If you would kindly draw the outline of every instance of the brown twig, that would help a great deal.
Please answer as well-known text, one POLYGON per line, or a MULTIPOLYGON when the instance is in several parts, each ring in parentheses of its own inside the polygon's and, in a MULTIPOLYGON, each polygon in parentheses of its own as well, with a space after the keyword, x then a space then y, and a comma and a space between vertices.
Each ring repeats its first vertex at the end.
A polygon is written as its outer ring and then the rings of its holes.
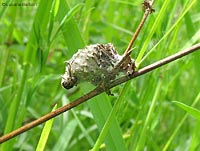
MULTIPOLYGON (((105 91, 102 88, 98 87, 83 96, 72 102, 54 111, 49 113, 42 117, 32 122, 27 124, 16 130, 12 131, 12 132, 5 135, 0 138, 0 143, 2 143, 18 135, 43 123, 50 119, 55 117, 83 103, 96 96, 100 94, 105 91)), ((200 49, 200 43, 197 44, 189 48, 179 52, 171 56, 165 58, 161 60, 147 66, 135 72, 131 75, 127 76, 124 76, 111 82, 109 86, 109 88, 112 88, 131 79, 135 78, 149 72, 154 70, 166 64, 178 59, 191 53, 199 49, 200 49)))
POLYGON ((152 6, 154 2, 154 0, 151 1, 151 3, 146 0, 144 0, 143 4, 143 8, 145 12, 142 19, 139 24, 135 32, 132 37, 131 41, 130 41, 128 46, 125 52, 124 51, 124 56, 126 56, 127 52, 128 54, 131 49, 133 45, 141 30, 149 14, 151 14, 154 10, 152 7, 152 6))
POLYGON ((132 79, 142 75, 146 73, 154 70, 164 65, 180 58, 200 49, 200 43, 197 44, 192 46, 191 47, 181 51, 175 54, 158 61, 147 66, 142 68, 142 69, 139 70, 134 72, 133 74, 128 76, 124 76, 120 78, 115 80, 110 84, 110 88, 114 87, 129 80, 130 79, 132 79))
POLYGON ((142 2, 142 7, 144 11, 144 14, 141 21, 140 22, 136 30, 131 39, 127 48, 124 53, 122 58, 119 63, 115 66, 114 70, 119 68, 124 62, 126 66, 126 62, 131 62, 132 65, 131 65, 129 73, 130 71, 130 73, 134 72, 136 67, 135 68, 135 63, 133 63, 131 58, 130 55, 132 51, 131 49, 142 28, 149 14, 150 14, 155 11, 152 7, 154 2, 154 0, 152 0, 150 3, 148 0, 144 0, 143 4, 142 2))

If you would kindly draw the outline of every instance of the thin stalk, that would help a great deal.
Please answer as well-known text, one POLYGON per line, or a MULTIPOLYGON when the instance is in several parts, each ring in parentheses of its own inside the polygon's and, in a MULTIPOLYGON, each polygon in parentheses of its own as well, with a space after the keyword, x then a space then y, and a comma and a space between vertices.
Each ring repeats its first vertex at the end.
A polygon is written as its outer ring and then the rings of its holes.
MULTIPOLYGON (((100 87, 96 87, 96 88, 72 102, 54 111, 47 114, 42 117, 23 126, 18 129, 11 132, 1 137, 0 138, 0 143, 2 143, 16 136, 45 122, 50 119, 55 117, 75 107, 81 104, 98 95, 104 92, 104 90, 100 87)), ((182 57, 187 55, 200 49, 200 43, 196 44, 191 47, 179 52, 175 54, 158 61, 147 66, 139 70, 134 72, 133 74, 128 76, 124 76, 111 82, 108 87, 108 88, 112 88, 129 80, 130 80, 154 70, 164 65, 174 61, 182 57)))

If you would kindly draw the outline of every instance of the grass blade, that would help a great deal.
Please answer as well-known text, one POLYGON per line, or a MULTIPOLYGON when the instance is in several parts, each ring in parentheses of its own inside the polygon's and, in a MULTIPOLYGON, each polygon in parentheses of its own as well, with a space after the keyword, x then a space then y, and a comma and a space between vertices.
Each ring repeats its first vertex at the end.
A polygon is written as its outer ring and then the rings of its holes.
POLYGON ((143 149, 145 145, 147 135, 147 131, 149 126, 149 124, 152 118, 152 115, 156 106, 157 97, 159 96, 160 91, 162 82, 159 80, 158 84, 155 91, 153 99, 151 104, 147 115, 142 129, 139 139, 136 149, 136 151, 138 151, 143 150, 143 149))
MULTIPOLYGON (((105 138, 106 149, 112 151, 112 150, 119 151, 123 150, 123 151, 127 150, 125 146, 124 140, 123 140, 119 125, 119 124, 114 116, 113 122, 109 120, 108 121, 108 125, 106 126, 106 130, 103 130, 101 135, 100 139, 98 139, 97 144, 94 149, 94 150, 98 150, 99 148, 99 146, 104 139, 102 138, 106 137, 105 138), (107 131, 109 132, 106 132, 107 131)), ((98 125, 99 130, 102 130, 103 127, 106 121, 109 116, 110 112, 112 111, 112 107, 110 102, 109 101, 107 96, 104 96, 107 94, 103 94, 91 100, 93 101, 88 102, 88 104, 94 117, 94 121, 95 120, 97 125, 98 125)), ((113 116, 112 117, 113 119, 113 116)))
POLYGON ((54 39, 55 39, 62 28, 64 24, 66 24, 74 15, 74 14, 78 12, 81 7, 83 7, 83 5, 84 4, 80 3, 78 4, 68 11, 68 12, 63 18, 61 21, 59 26, 57 30, 51 39, 52 42, 54 39))
MULTIPOLYGON (((43 151, 45 147, 47 140, 49 136, 49 134, 51 130, 54 119, 55 118, 51 119, 46 122, 41 134, 39 141, 37 145, 36 151, 43 151)), ((58 105, 55 105, 52 111, 56 110, 57 106, 58 105)))
MULTIPOLYGON (((80 48, 84 47, 84 43, 79 30, 78 29, 77 25, 74 21, 72 17, 68 22, 63 25, 62 32, 68 47, 70 51, 68 51, 68 56, 72 57, 72 54, 80 48)), ((111 105, 110 105, 109 101, 105 101, 104 104, 98 102, 102 100, 102 98, 99 98, 94 102, 90 101, 88 104, 96 120, 99 116, 101 120, 96 121, 99 128, 100 127, 101 128, 105 121, 111 109, 111 105)), ((119 126, 116 120, 112 125, 111 127, 112 127, 110 131, 108 132, 110 133, 108 138, 106 138, 106 140, 108 147, 112 148, 116 148, 114 150, 120 149, 116 146, 124 146, 122 142, 124 142, 123 141, 119 126), (117 140, 116 142, 116 138, 118 138, 117 140), (112 132, 115 131, 115 133, 112 132)), ((58 14, 58 19, 61 23, 65 15, 67 14, 64 12, 69 11, 69 8, 64 0, 61 0, 60 7, 58 14)), ((103 97, 104 101, 105 99, 105 97, 103 97)), ((125 147, 121 147, 119 148, 123 148, 125 147)))
POLYGON ((72 120, 68 123, 66 123, 65 127, 62 132, 53 149, 51 150, 54 151, 64 151, 66 150, 73 135, 75 130, 76 130, 77 126, 77 122, 74 118, 74 120, 72 120))
MULTIPOLYGON (((37 68, 32 69, 33 70, 35 69, 37 72, 39 68, 40 70, 40 65, 36 65, 38 64, 38 61, 35 61, 38 59, 35 54, 37 53, 37 45, 38 47, 37 39, 35 34, 35 30, 39 31, 42 28, 46 28, 48 21, 47 17, 46 19, 45 13, 47 16, 51 5, 51 1, 46 2, 42 1, 40 1, 38 9, 33 23, 32 32, 31 32, 29 37, 29 41, 27 45, 26 50, 24 53, 23 60, 23 72, 22 77, 20 80, 20 86, 18 90, 17 88, 17 96, 16 94, 9 108, 9 113, 6 124, 5 128, 4 133, 7 133, 13 130, 15 127, 17 117, 16 117, 19 110, 20 102, 20 101, 24 101, 22 99, 26 94, 23 95, 24 89, 27 81, 28 75, 29 70, 30 72, 30 64, 34 64, 37 68), (35 25, 39 25, 37 26, 37 30, 35 25), (42 17, 44 17, 45 15, 45 18, 42 17)), ((14 140, 8 141, 2 145, 2 150, 12 150, 15 138, 14 140)), ((22 121, 22 119, 19 119, 19 121, 22 121)), ((21 104, 25 105, 24 103, 21 104)))
POLYGON ((166 39, 166 38, 173 30, 183 18, 187 12, 191 9, 191 7, 195 4, 196 0, 193 0, 190 4, 181 15, 174 25, 172 26, 171 27, 162 38, 158 41, 156 45, 152 46, 154 47, 150 49, 152 50, 148 50, 150 51, 143 57, 143 53, 144 54, 142 50, 140 57, 139 55, 138 58, 136 60, 138 65, 139 65, 150 55, 161 42, 165 39, 166 39))
MULTIPOLYGON (((189 114, 185 114, 175 129, 166 143, 163 148, 162 151, 167 151, 175 136, 178 132, 185 121, 187 119, 188 115, 189 114)), ((191 106, 194 106, 199 102, 200 98, 200 93, 199 93, 193 102, 191 106)))
MULTIPOLYGON (((115 119, 116 118, 116 114, 119 108, 123 101, 126 101, 122 98, 124 98, 125 95, 126 97, 129 88, 130 82, 130 81, 126 83, 121 93, 118 97, 115 104, 114 105, 104 125, 96 142, 92 150, 94 151, 98 151, 100 147, 100 146, 102 143, 107 134, 108 130, 109 132, 110 126, 115 119)), ((125 148, 122 149, 124 150, 128 150, 125 148)), ((119 148, 117 148, 120 150, 123 148, 119 148)))
POLYGON ((165 10, 167 9, 169 2, 169 0, 165 0, 160 11, 159 12, 159 13, 152 27, 148 36, 147 37, 147 38, 144 43, 142 49, 141 49, 139 54, 136 59, 136 66, 138 66, 140 61, 141 61, 142 58, 145 52, 146 51, 150 41, 153 35, 156 30, 156 29, 160 23, 160 22, 162 18, 165 14, 165 10))
POLYGON ((186 111, 191 115, 197 119, 198 120, 200 120, 200 111, 183 103, 175 101, 172 102, 174 103, 178 106, 186 111))

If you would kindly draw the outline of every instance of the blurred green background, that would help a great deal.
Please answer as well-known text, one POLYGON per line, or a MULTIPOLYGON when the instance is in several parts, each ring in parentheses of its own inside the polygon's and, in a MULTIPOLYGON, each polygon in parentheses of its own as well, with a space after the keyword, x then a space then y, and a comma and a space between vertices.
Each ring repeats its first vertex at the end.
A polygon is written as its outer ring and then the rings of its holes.
MULTIPOLYGON (((60 107, 76 99, 94 88, 90 83, 83 83, 69 90, 63 89, 60 84, 62 74, 64 74, 65 66, 64 61, 69 60, 78 49, 90 44, 112 42, 120 54, 124 52, 143 15, 142 0, 135 1, 119 0, 55 0, 49 1, 1 0, 0 13, 0 126, 0 135, 8 133, 15 129, 44 115, 51 111, 55 103, 60 107)), ((147 74, 111 89, 114 96, 102 94, 75 108, 55 118, 44 150, 75 151, 92 149, 97 140, 101 131, 105 136, 99 150, 117 151, 128 150, 141 150, 156 151, 165 150, 196 151, 200 150, 200 122, 175 105, 172 101, 178 101, 198 109, 200 105, 200 52, 196 52, 147 74), (112 109, 116 111, 108 127, 108 133, 101 130, 112 109), (119 107, 112 108, 116 101, 120 102, 119 107)), ((166 0, 164 1, 155 1, 154 7, 155 12, 149 16, 134 45, 135 49, 131 55, 137 62, 138 67, 140 68, 200 42, 200 11, 199 2, 195 0, 166 0)), ((1 151, 18 150, 35 151, 44 125, 42 124, 4 143, 0 147, 1 151)))

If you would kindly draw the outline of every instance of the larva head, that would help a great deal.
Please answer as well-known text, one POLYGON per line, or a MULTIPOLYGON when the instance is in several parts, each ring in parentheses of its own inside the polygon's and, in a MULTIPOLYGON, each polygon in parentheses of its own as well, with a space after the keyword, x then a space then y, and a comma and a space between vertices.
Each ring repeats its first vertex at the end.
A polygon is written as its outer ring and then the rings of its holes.
POLYGON ((62 77, 61 84, 65 89, 69 89, 73 87, 73 86, 77 84, 77 78, 71 75, 71 66, 69 62, 65 62, 69 65, 66 67, 66 69, 65 73, 62 77))
POLYGON ((66 72, 62 77, 61 83, 62 87, 66 88, 64 89, 69 89, 76 85, 77 83, 77 79, 75 77, 71 77, 67 75, 66 76, 66 72))

